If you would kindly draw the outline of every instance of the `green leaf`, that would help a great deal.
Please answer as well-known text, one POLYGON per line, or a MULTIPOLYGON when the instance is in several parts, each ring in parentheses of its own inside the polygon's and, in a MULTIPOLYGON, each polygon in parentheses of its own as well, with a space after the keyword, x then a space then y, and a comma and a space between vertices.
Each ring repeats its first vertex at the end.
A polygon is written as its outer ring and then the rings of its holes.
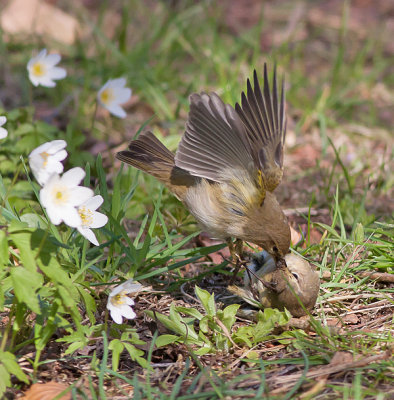
POLYGON ((66 350, 64 354, 67 355, 71 354, 80 349, 84 348, 86 345, 86 343, 81 341, 77 341, 70 344, 70 345, 66 350))
POLYGON ((112 370, 117 371, 119 364, 120 355, 124 349, 124 345, 119 339, 115 339, 110 342, 108 347, 112 352, 112 370))
POLYGON ((32 251, 31 244, 31 231, 25 230, 15 230, 22 226, 25 228, 26 226, 24 222, 23 224, 18 221, 12 221, 9 230, 11 239, 19 250, 21 263, 23 264, 23 266, 32 272, 35 272, 37 268, 34 252, 32 251))
POLYGON ((355 228, 354 233, 354 241, 357 243, 363 243, 364 241, 365 236, 364 229, 363 225, 360 223, 358 223, 355 228))
POLYGON ((190 308, 179 306, 175 307, 176 311, 181 312, 185 314, 189 315, 197 319, 197 320, 201 320, 204 316, 196 309, 194 308, 190 308))
POLYGON ((175 326, 179 333, 180 332, 186 339, 190 338, 194 340, 198 340, 198 336, 194 330, 193 326, 187 324, 176 310, 174 304, 171 304, 170 309, 170 318, 172 322, 175 326))
POLYGON ((185 321, 183 321, 180 315, 176 311, 173 304, 171 305, 170 312, 170 317, 164 315, 147 309, 146 314, 154 320, 157 320, 161 323, 168 329, 174 332, 179 335, 184 339, 190 340, 192 342, 199 342, 199 338, 192 325, 188 326, 185 321))
POLYGON ((147 360, 142 357, 144 355, 144 351, 141 350, 136 348, 136 347, 129 343, 123 343, 129 354, 132 360, 138 362, 143 368, 147 368, 148 367, 148 363, 147 360))
POLYGON ((0 266, 2 265, 6 265, 8 264, 9 256, 8 241, 6 233, 4 230, 0 230, 0 266))
POLYGON ((202 332, 204 333, 208 333, 209 329, 208 325, 209 321, 209 317, 208 316, 204 316, 200 321, 199 326, 202 332))
POLYGON ((5 367, 5 366, 0 363, 0 395, 2 399, 2 396, 5 392, 6 388, 11 386, 11 383, 10 374, 5 367))
POLYGON ((204 345, 204 346, 194 352, 195 354, 201 356, 210 353, 212 350, 213 352, 213 346, 204 345))
POLYGON ((220 312, 223 316, 219 316, 219 312, 217 313, 220 319, 229 331, 234 324, 236 320, 236 314, 240 306, 241 305, 236 304, 232 304, 232 305, 227 306, 224 310, 220 312))
POLYGON ((96 310, 96 302, 95 300, 88 292, 84 287, 77 285, 77 288, 82 297, 85 304, 87 314, 92 324, 95 324, 96 320, 94 314, 96 310))
POLYGON ((28 227, 32 228, 36 228, 47 229, 48 225, 47 221, 45 219, 38 215, 33 213, 25 213, 20 217, 21 221, 27 223, 28 227))
POLYGON ((158 348, 160 347, 167 346, 165 345, 176 343, 180 338, 180 336, 173 335, 169 334, 165 334, 158 337, 155 343, 158 348))
POLYGON ((33 272, 22 267, 15 267, 10 270, 10 272, 14 289, 15 295, 19 302, 23 302, 34 312, 38 314, 40 313, 40 308, 38 300, 36 291, 41 287, 43 283, 43 279, 42 275, 37 272, 33 272))
POLYGON ((0 393, 1 399, 7 387, 11 387, 11 381, 10 376, 15 375, 18 380, 23 382, 27 384, 29 381, 27 377, 17 363, 15 355, 9 352, 5 352, 0 350, 0 393))
POLYGON ((214 299, 214 295, 213 293, 211 294, 207 291, 200 288, 196 285, 195 288, 195 292, 201 303, 210 318, 216 315, 216 307, 214 299))

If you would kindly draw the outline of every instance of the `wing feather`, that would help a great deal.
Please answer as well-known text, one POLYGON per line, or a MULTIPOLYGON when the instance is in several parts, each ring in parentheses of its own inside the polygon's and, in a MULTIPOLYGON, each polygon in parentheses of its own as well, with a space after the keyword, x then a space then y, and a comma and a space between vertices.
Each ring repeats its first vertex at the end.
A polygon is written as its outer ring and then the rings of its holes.
POLYGON ((273 191, 279 184, 282 178, 283 172, 283 151, 286 129, 284 82, 283 80, 279 99, 276 69, 274 69, 273 78, 272 91, 270 88, 266 63, 264 66, 264 81, 263 92, 261 89, 256 71, 254 71, 253 84, 253 89, 249 78, 247 81, 247 91, 241 95, 241 105, 237 103, 235 108, 246 128, 246 135, 252 150, 252 158, 257 167, 261 172, 264 185, 269 191, 273 191))
POLYGON ((197 176, 219 182, 223 179, 223 171, 239 167, 246 170, 250 170, 251 162, 251 150, 246 135, 246 130, 244 125, 233 107, 224 104, 220 98, 214 93, 210 94, 204 93, 200 94, 191 94, 190 99, 190 111, 185 131, 175 156, 175 165, 184 169, 197 176))

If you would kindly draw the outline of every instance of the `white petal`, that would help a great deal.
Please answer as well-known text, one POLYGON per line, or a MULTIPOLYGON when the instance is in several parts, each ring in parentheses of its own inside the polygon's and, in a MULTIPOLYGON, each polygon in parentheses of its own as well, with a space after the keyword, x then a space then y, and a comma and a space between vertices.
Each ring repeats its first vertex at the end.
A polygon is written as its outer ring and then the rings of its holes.
POLYGON ((94 219, 90 225, 90 228, 100 228, 107 224, 108 220, 108 217, 105 215, 101 213, 97 212, 93 212, 92 218, 94 219))
POLYGON ((128 319, 134 319, 136 316, 135 312, 133 310, 130 306, 126 305, 122 305, 121 307, 120 305, 120 311, 123 316, 124 317, 128 319))
POLYGON ((140 283, 136 282, 131 278, 120 285, 117 287, 121 287, 121 290, 125 290, 127 294, 128 293, 132 293, 139 292, 143 287, 140 283))
POLYGON ((32 155, 34 156, 29 156, 29 163, 31 168, 34 174, 40 170, 43 169, 43 159, 41 156, 37 155, 32 155))
POLYGON ((30 69, 32 65, 36 63, 36 62, 45 58, 47 52, 46 49, 42 49, 39 54, 31 58, 27 64, 27 69, 30 69))
POLYGON ((61 59, 61 56, 58 54, 49 54, 49 55, 45 57, 45 63, 48 67, 52 67, 59 63, 61 59))
POLYGON ((49 145, 48 150, 48 154, 54 154, 65 148, 67 146, 67 142, 64 140, 53 140, 53 141, 45 143, 45 144, 49 145))
POLYGON ((69 189, 70 193, 70 197, 69 202, 72 206, 79 206, 85 202, 91 197, 95 194, 94 193, 90 188, 79 186, 75 187, 73 187, 69 189))
POLYGON ((0 139, 3 139, 7 137, 8 133, 8 131, 4 128, 0 127, 0 139))
POLYGON ((97 246, 99 246, 99 242, 98 242, 96 237, 94 233, 91 229, 82 227, 79 227, 77 228, 81 235, 83 236, 93 244, 97 246))
POLYGON ((46 209, 51 203, 51 197, 50 195, 51 189, 54 185, 58 183, 60 178, 58 174, 54 173, 55 174, 51 174, 51 175, 47 180, 44 187, 40 190, 40 202, 46 209))
POLYGON ((82 223, 81 219, 77 211, 74 207, 64 207, 60 208, 59 206, 59 209, 63 209, 62 214, 64 223, 71 227, 75 228, 79 227, 82 223))
POLYGON ((58 67, 54 67, 48 70, 48 77, 53 80, 57 80, 65 78, 67 75, 66 69, 58 67))
POLYGON ((114 79, 108 81, 109 86, 113 88, 121 88, 125 87, 126 83, 126 79, 123 77, 114 79))
POLYGON ((36 61, 36 57, 34 57, 30 59, 27 64, 27 69, 29 72, 30 75, 30 70, 32 66, 36 61))
POLYGON ((53 81, 47 76, 43 76, 38 79, 37 80, 38 84, 40 84, 42 86, 51 88, 56 86, 56 83, 53 81))
POLYGON ((66 150, 61 150, 56 153, 52 155, 51 156, 50 158, 54 161, 55 161, 59 162, 64 160, 67 156, 68 154, 66 150))
POLYGON ((111 292, 109 296, 111 299, 114 295, 115 296, 124 290, 123 286, 122 286, 123 284, 116 286, 111 292))
POLYGON ((122 324, 123 321, 121 312, 120 311, 120 310, 114 308, 110 310, 110 314, 112 319, 113 319, 115 323, 120 324, 122 324))
POLYGON ((130 88, 118 88, 114 89, 114 94, 116 101, 118 104, 122 104, 126 102, 130 99, 132 92, 130 88))
POLYGON ((38 60, 46 57, 47 53, 47 52, 46 48, 45 48, 41 50, 35 58, 38 60))
POLYGON ((56 207, 52 207, 49 205, 46 209, 46 211, 50 220, 54 225, 58 225, 62 222, 63 218, 62 219, 63 215, 62 210, 56 207))
POLYGON ((83 204, 87 209, 94 211, 98 208, 100 207, 104 200, 102 196, 101 195, 97 195, 91 198, 83 204))
POLYGON ((31 157, 37 154, 37 155, 43 152, 48 150, 50 148, 51 144, 51 142, 46 142, 36 148, 30 153, 29 157, 31 157))
POLYGON ((79 184, 85 176, 86 174, 84 170, 82 168, 78 167, 74 167, 63 174, 62 178, 61 176, 62 183, 68 186, 75 186, 79 185, 79 184))
POLYGON ((44 169, 33 169, 32 167, 32 170, 33 174, 40 186, 44 186, 47 182, 49 178, 52 174, 54 172, 50 172, 44 169))
POLYGON ((37 77, 30 73, 29 74, 29 79, 33 85, 37 87, 40 83, 40 81, 37 77))
POLYGON ((133 299, 127 296, 124 296, 125 305, 126 304, 130 306, 133 306, 135 303, 133 299))
POLYGON ((111 80, 110 80, 106 82, 100 89, 98 93, 101 94, 101 92, 105 90, 106 88, 110 86, 111 82, 111 80))
POLYGON ((46 171, 50 174, 55 172, 59 174, 63 172, 64 168, 63 164, 60 162, 53 159, 53 157, 49 157, 47 161, 47 165, 43 168, 42 169, 46 171))
POLYGON ((0 116, 0 126, 4 125, 6 123, 7 119, 5 116, 0 116))
POLYGON ((123 108, 116 104, 114 104, 110 106, 107 105, 106 108, 114 115, 120 118, 125 118, 127 115, 123 108))

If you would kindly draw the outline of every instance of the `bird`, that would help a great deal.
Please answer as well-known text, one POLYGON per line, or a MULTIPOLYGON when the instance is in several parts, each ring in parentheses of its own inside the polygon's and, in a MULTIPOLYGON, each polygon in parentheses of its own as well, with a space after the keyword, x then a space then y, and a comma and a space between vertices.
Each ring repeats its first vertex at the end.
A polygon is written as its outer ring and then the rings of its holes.
POLYGON ((276 308, 282 311, 285 307, 294 317, 300 317, 307 314, 315 306, 320 287, 320 281, 318 272, 311 266, 309 262, 297 254, 287 253, 284 258, 287 265, 278 267, 271 256, 267 252, 263 251, 252 255, 251 262, 247 266, 244 278, 244 287, 233 286, 229 286, 228 290, 250 304, 259 308, 276 308))
POLYGON ((208 232, 212 237, 226 240, 232 250, 232 238, 236 238, 236 249, 241 249, 244 241, 253 243, 264 249, 278 262, 289 252, 290 242, 290 229, 286 218, 274 193, 275 188, 280 184, 283 174, 283 159, 286 124, 284 82, 283 77, 279 96, 276 69, 276 65, 273 70, 272 89, 269 83, 267 64, 264 64, 264 85, 262 90, 255 69, 253 75, 253 86, 248 78, 246 92, 241 92, 241 101, 234 106, 224 103, 216 93, 194 93, 189 96, 190 110, 187 118, 185 130, 175 154, 166 148, 151 131, 145 131, 129 143, 128 149, 117 153, 116 158, 155 177, 165 185, 178 199, 184 203, 204 231, 208 232))

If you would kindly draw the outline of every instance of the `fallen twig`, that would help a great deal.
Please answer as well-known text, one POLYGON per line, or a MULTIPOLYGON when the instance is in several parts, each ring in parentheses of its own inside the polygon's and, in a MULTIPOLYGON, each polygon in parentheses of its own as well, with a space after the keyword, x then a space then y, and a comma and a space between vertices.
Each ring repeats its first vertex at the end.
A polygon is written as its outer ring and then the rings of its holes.
POLYGON ((363 278, 367 278, 371 280, 375 280, 379 282, 381 282, 394 283, 394 274, 378 272, 368 272, 364 271, 357 274, 357 275, 363 278))

